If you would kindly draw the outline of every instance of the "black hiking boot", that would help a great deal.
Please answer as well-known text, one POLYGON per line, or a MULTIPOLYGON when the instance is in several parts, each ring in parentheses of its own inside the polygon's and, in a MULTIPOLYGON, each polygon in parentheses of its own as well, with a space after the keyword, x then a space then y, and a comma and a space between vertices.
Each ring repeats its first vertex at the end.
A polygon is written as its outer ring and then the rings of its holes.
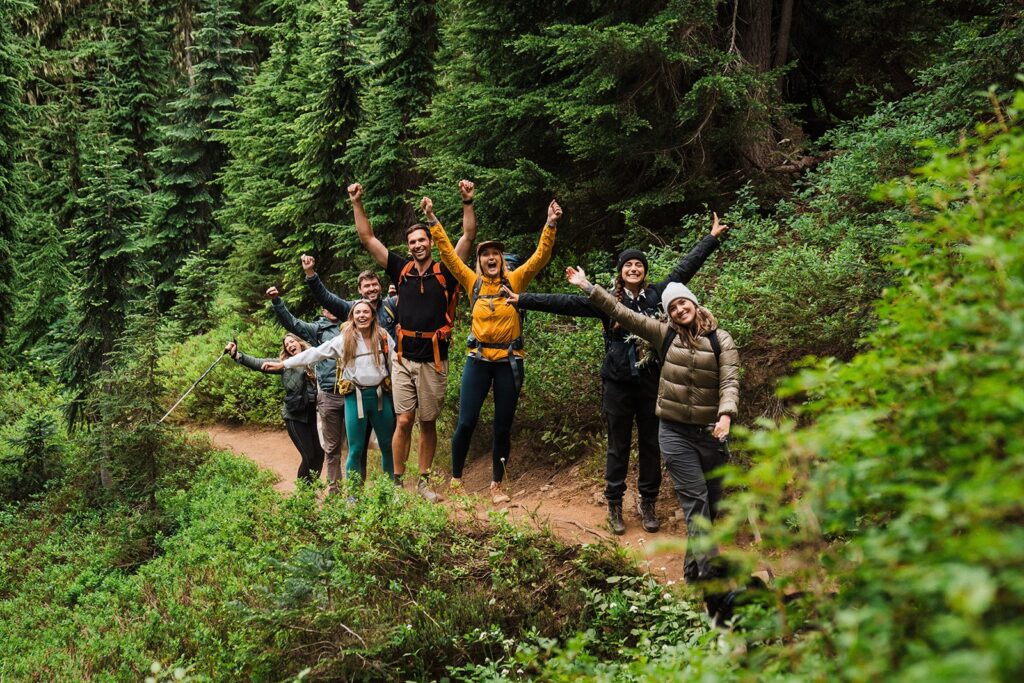
POLYGON ((621 501, 619 502, 608 502, 608 523, 611 530, 615 535, 623 535, 626 530, 622 514, 623 510, 621 501))
POLYGON ((651 499, 641 499, 638 505, 638 511, 642 519, 642 523, 644 530, 652 534, 660 530, 660 522, 655 513, 655 500, 651 499))

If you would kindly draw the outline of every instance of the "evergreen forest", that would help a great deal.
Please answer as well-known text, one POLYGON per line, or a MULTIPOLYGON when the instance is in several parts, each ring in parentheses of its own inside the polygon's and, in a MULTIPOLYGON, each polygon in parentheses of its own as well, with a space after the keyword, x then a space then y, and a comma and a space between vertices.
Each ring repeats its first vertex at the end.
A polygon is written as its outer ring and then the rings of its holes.
MULTIPOLYGON (((0 681, 993 681, 1024 681, 1024 3, 1006 0, 0 0, 0 681), (461 179, 473 180, 478 242, 501 239, 511 253, 532 253, 552 198, 564 208, 551 261, 529 287, 532 292, 580 293, 565 281, 566 266, 582 266, 597 284, 612 283, 621 249, 644 249, 652 279, 662 279, 720 217, 730 231, 689 285, 738 345, 742 370, 724 502, 712 532, 733 572, 712 589, 730 600, 727 617, 708 613, 708 588, 645 569, 642 550, 606 541, 574 542, 467 496, 437 506, 377 475, 351 497, 327 495, 321 483, 281 494, 271 472, 213 444, 204 431, 219 424, 282 431, 282 383, 237 367, 221 354, 228 341, 257 356, 277 356, 282 334, 264 292, 273 286, 301 319, 319 315, 299 258, 308 253, 329 290, 356 299, 359 272, 380 269, 360 242, 347 187, 358 181, 377 237, 400 254, 426 195, 451 235, 459 232, 461 179), (766 585, 745 585, 767 563, 776 569, 766 585), (214 364, 166 421, 160 418, 214 364)), ((515 467, 603 487, 602 330, 596 321, 530 312, 523 321, 527 370, 512 436, 515 467)), ((471 315, 464 295, 457 312, 435 470, 448 471, 471 315)), ((488 461, 494 406, 487 400, 470 453, 488 461)), ((663 531, 651 538, 681 556, 686 534, 663 531)), ((678 506, 667 476, 658 508, 668 517, 678 506)))

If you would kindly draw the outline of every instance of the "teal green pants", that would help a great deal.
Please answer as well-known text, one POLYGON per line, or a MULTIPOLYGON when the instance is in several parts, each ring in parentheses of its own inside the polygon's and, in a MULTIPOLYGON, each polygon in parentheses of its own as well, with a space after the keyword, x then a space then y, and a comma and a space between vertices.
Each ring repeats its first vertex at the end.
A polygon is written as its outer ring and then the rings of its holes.
POLYGON ((382 408, 378 410, 378 396, 375 388, 367 388, 345 395, 345 423, 349 446, 346 468, 346 476, 350 479, 361 476, 361 467, 367 442, 366 433, 371 427, 375 433, 381 452, 381 468, 388 476, 393 475, 392 439, 395 426, 395 417, 391 393, 383 393, 382 408), (361 390, 364 418, 358 417, 357 393, 361 390))

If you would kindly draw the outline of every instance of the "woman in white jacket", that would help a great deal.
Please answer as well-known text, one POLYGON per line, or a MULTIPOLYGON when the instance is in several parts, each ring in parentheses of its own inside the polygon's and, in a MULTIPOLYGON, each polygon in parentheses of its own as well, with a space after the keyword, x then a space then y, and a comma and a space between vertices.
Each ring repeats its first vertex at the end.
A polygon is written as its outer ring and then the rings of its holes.
POLYGON ((312 365, 326 359, 336 359, 339 376, 335 390, 345 396, 345 424, 349 442, 349 450, 346 465, 346 478, 351 479, 360 477, 366 430, 373 428, 381 450, 381 468, 388 476, 393 477, 392 438, 395 426, 395 416, 390 384, 390 372, 394 342, 384 329, 379 325, 375 310, 368 300, 355 301, 340 335, 316 347, 290 357, 279 363, 264 363, 264 370, 312 365))

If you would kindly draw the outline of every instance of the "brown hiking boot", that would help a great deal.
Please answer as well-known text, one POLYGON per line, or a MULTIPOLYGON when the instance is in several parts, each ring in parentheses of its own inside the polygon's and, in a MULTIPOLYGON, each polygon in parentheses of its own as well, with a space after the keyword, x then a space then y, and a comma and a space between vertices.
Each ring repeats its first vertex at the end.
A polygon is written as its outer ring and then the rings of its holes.
POLYGON ((623 535, 626 530, 623 518, 623 514, 622 502, 613 502, 609 501, 608 506, 608 523, 611 530, 615 535, 623 535))

